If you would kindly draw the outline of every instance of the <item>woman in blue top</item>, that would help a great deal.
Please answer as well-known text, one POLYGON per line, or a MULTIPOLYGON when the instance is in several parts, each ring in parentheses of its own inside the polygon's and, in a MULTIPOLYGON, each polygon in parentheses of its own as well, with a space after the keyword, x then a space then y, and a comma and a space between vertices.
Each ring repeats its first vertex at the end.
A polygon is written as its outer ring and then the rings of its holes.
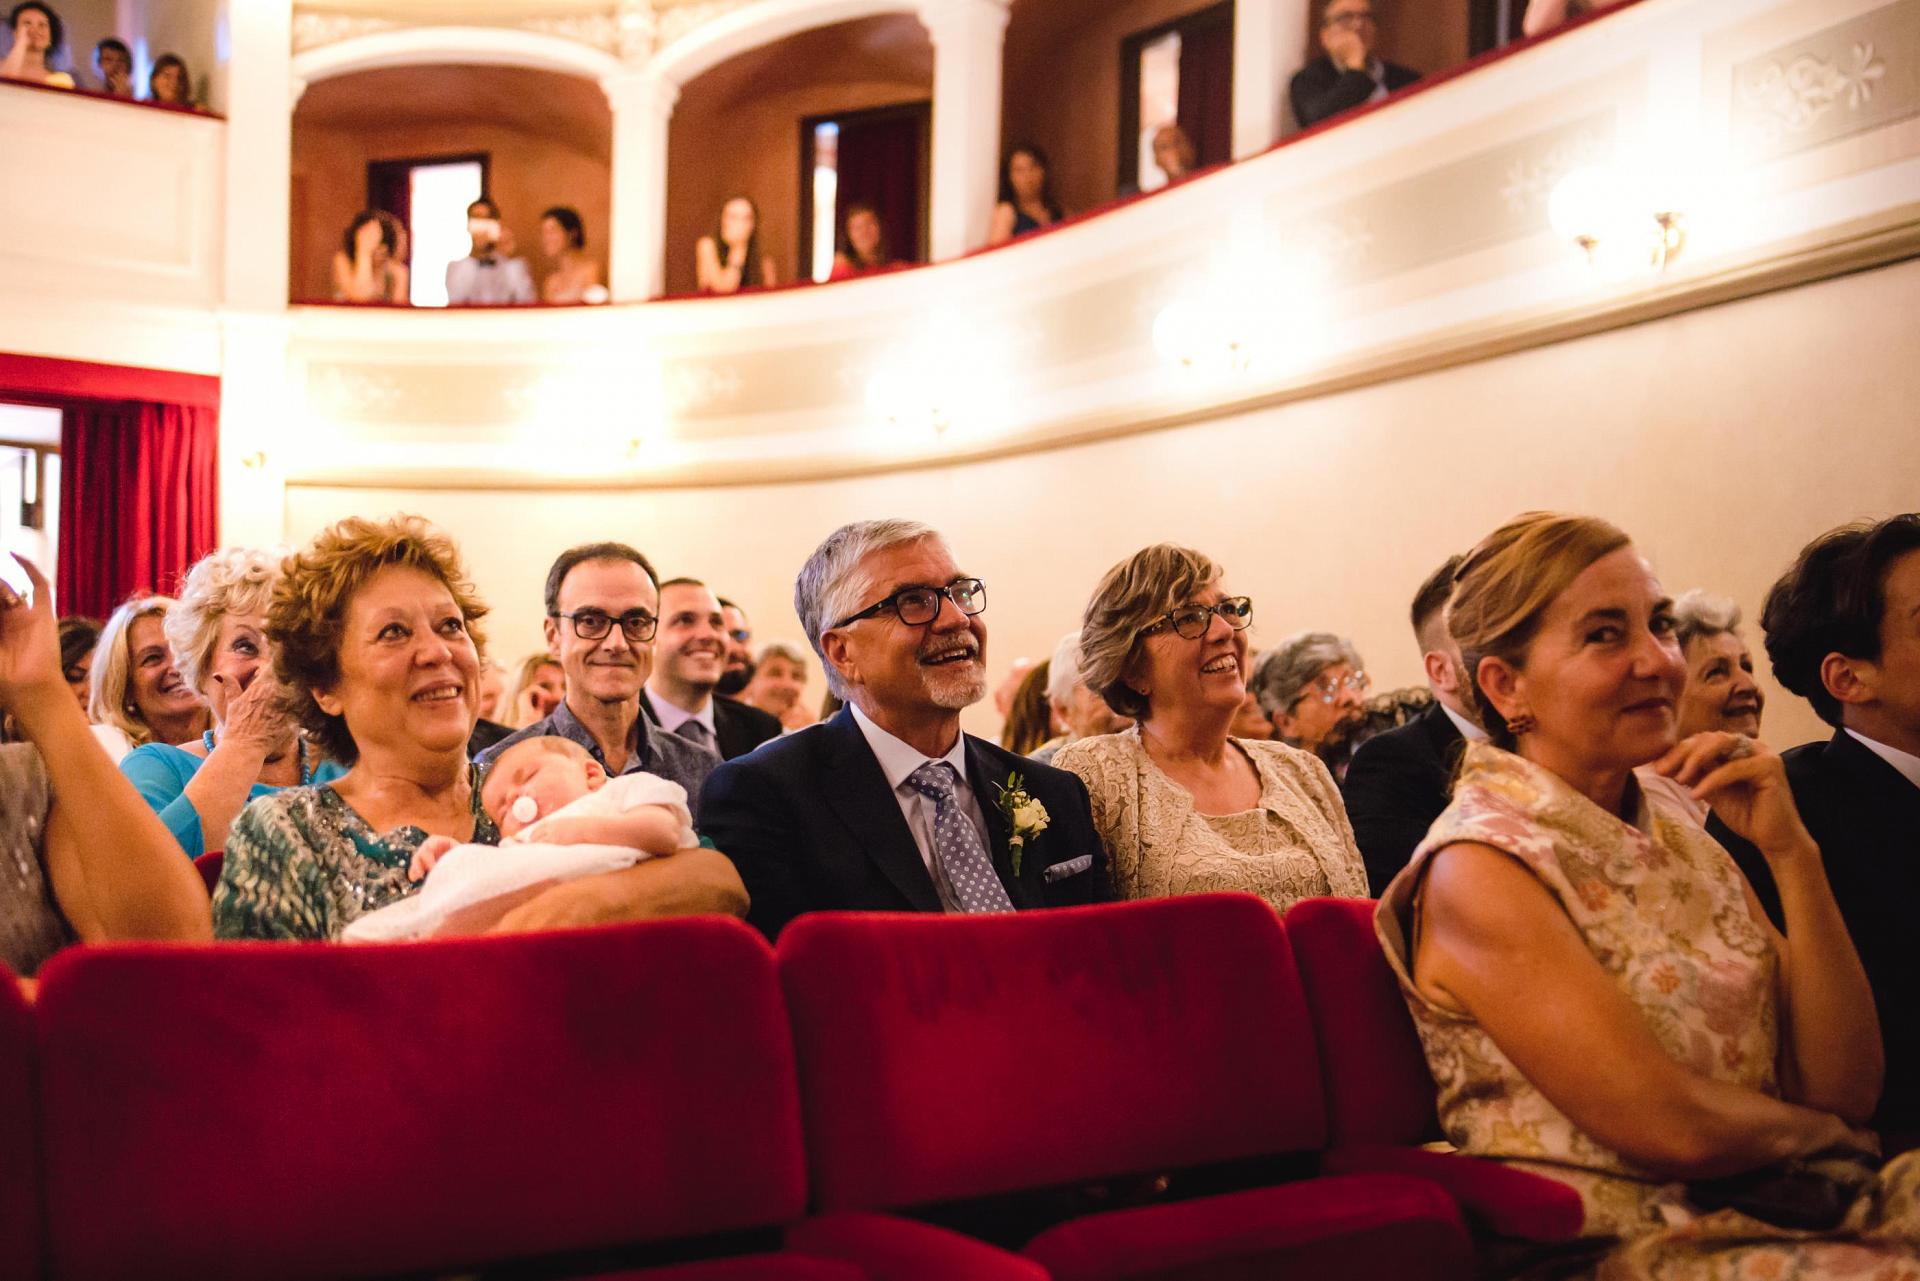
POLYGON ((121 769, 191 858, 224 847, 229 826, 249 801, 297 784, 327 781, 342 774, 339 766, 323 760, 298 732, 280 685, 274 679, 263 625, 273 586, 280 573, 280 556, 263 551, 230 547, 208 554, 187 574, 178 602, 165 619, 166 636, 182 678, 210 704, 213 727, 199 739, 176 746, 155 742, 136 748, 122 760, 121 769))

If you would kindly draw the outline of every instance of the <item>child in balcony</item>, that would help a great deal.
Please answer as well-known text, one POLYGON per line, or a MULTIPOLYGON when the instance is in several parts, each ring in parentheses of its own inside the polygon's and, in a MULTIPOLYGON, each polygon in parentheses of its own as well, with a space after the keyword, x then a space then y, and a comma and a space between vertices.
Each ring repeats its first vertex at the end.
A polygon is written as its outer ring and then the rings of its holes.
POLYGON ((499 847, 458 843, 445 836, 429 837, 414 854, 408 876, 426 883, 418 894, 359 918, 342 935, 348 942, 394 941, 483 931, 511 909, 560 882, 612 871, 695 844, 686 794, 681 785, 640 771, 611 779, 584 748, 562 737, 530 737, 504 752, 488 771, 482 786, 482 803, 503 837, 499 847))

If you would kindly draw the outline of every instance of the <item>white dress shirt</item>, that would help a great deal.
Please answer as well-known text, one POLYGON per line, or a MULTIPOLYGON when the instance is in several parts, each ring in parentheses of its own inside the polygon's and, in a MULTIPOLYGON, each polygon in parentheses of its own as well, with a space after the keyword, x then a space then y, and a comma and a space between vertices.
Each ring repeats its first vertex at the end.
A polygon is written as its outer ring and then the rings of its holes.
POLYGON ((1920 757, 1872 739, 1849 728, 1845 731, 1894 768, 1916 787, 1920 789, 1920 757))
POLYGON ((1489 740, 1489 735, 1483 727, 1469 720, 1444 703, 1440 703, 1441 709, 1465 739, 1469 742, 1485 742, 1489 740))
POLYGON ((717 728, 715 724, 712 695, 708 697, 699 709, 691 711, 682 708, 668 698, 656 687, 649 684, 648 691, 657 720, 662 729, 670 733, 677 733, 680 727, 690 720, 697 721, 705 727, 711 737, 708 741, 717 746, 717 728))
MULTIPOLYGON (((955 911, 957 904, 934 858, 936 804, 906 782, 909 776, 933 759, 875 724, 859 707, 849 704, 853 717, 879 763, 917 845, 921 858, 933 878, 945 911, 955 911)), ((957 776, 955 800, 973 826, 990 857, 992 849, 982 811, 968 781, 964 733, 959 733, 951 750, 939 759, 950 765, 957 776)))
POLYGON ((531 304, 536 298, 529 271, 524 259, 493 257, 483 259, 470 256, 448 263, 446 281, 450 305, 478 305, 531 304))

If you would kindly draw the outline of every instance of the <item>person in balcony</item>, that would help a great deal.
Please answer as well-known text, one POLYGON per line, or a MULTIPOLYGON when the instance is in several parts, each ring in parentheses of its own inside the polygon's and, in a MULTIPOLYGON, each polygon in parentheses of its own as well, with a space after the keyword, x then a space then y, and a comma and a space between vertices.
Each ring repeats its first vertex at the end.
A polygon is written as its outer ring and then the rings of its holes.
POLYGON ((93 63, 100 82, 100 92, 119 98, 131 99, 135 98, 131 53, 127 45, 117 37, 109 36, 98 42, 93 53, 93 63))
POLYGON ((493 201, 483 197, 471 204, 467 211, 471 248, 470 256, 449 263, 446 270, 446 283, 449 306, 531 304, 537 298, 525 260, 510 255, 504 246, 500 213, 493 201))
POLYGON ((1036 144, 1022 143, 1011 149, 1003 162, 998 202, 993 214, 988 241, 989 245, 997 245, 1052 225, 1065 217, 1052 189, 1047 156, 1036 144))
POLYGON ((576 209, 557 205, 543 212, 540 229, 542 252, 555 265, 541 284, 541 301, 552 304, 605 303, 608 299, 607 291, 601 280, 598 265, 583 253, 586 245, 585 223, 576 209))
POLYGON ((113 611, 101 632, 91 672, 89 712, 97 736, 115 763, 136 747, 151 742, 178 744, 197 740, 210 725, 210 710, 181 675, 173 659, 164 630, 165 618, 175 605, 174 599, 158 595, 132 598, 113 611))
POLYGON ((883 226, 876 211, 868 204, 856 202, 848 206, 842 221, 841 247, 836 254, 829 280, 840 280, 887 269, 894 264, 888 248, 883 226))
POLYGON ((73 78, 69 73, 52 69, 50 61, 64 45, 64 30, 59 15, 38 0, 25 0, 13 7, 9 14, 9 24, 12 34, 11 45, 5 58, 0 60, 0 78, 67 89, 76 87, 73 78))
MULTIPOLYGON (((1164 181, 1146 190, 1156 190, 1177 184, 1192 174, 1196 164, 1196 151, 1190 136, 1177 122, 1160 125, 1154 132, 1152 139, 1152 152, 1154 164, 1164 176, 1164 181)), ((1136 183, 1123 188, 1120 195, 1131 196, 1141 194, 1143 188, 1136 183)))
POLYGON ((778 283, 775 265, 762 251, 758 238, 758 213, 756 204, 746 196, 736 195, 724 201, 715 232, 700 238, 696 245, 696 273, 700 292, 712 294, 732 294, 746 288, 772 286, 778 283))
POLYGON ((192 80, 184 60, 176 54, 166 53, 156 60, 150 73, 148 102, 192 110, 200 110, 192 95, 192 80))
POLYGON ((1529 37, 1542 34, 1577 18, 1613 7, 1621 0, 1531 0, 1523 20, 1523 33, 1529 37))
POLYGON ((1309 63, 1291 79, 1289 94, 1296 121, 1303 129, 1363 104, 1378 101, 1418 79, 1418 72, 1380 59, 1375 52, 1379 27, 1370 0, 1325 0, 1318 29, 1324 56, 1309 63))
POLYGON ((363 210, 352 220, 343 237, 342 248, 332 256, 333 294, 334 301, 405 304, 410 298, 405 231, 394 216, 382 210, 363 210))

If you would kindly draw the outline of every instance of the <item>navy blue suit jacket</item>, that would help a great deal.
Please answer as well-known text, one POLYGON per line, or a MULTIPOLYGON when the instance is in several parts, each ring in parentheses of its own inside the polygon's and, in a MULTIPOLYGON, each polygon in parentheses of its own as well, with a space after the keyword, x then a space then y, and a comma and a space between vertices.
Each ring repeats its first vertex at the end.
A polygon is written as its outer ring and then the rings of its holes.
MULTIPOLYGON (((748 920, 771 939, 798 914, 824 910, 942 911, 939 894, 887 779, 850 710, 844 709, 829 721, 767 743, 752 754, 721 764, 704 785, 700 802, 701 832, 734 862, 752 899, 748 920)), ((985 818, 994 867, 1016 910, 1105 902, 1112 897, 1105 850, 1094 827, 1085 786, 1077 777, 965 735, 968 780, 985 818), (994 802, 1011 772, 1020 774, 1027 792, 1048 810, 1049 827, 1026 842, 1015 876, 1006 821, 994 802)))

